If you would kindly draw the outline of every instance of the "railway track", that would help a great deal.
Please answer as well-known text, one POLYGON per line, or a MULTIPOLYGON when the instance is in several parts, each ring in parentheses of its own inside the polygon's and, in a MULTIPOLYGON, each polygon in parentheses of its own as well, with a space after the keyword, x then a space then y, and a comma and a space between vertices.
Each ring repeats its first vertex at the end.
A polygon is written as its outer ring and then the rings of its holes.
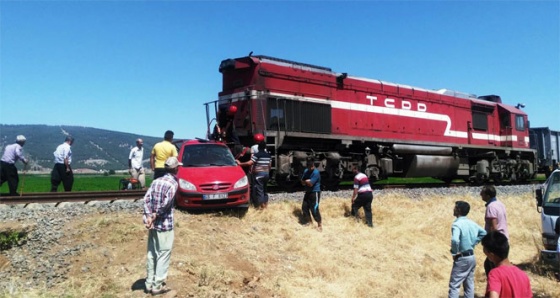
MULTIPOLYGON (((120 200, 138 200, 143 198, 146 190, 121 190, 117 191, 78 192, 59 192, 55 193, 49 192, 24 194, 21 196, 0 196, 0 205, 26 205, 35 203, 42 204, 53 203, 57 205, 66 202, 75 202, 87 203, 95 201, 105 201, 112 202, 120 200)), ((373 190, 394 189, 434 188, 439 188, 468 187, 473 186, 466 183, 454 183, 450 184, 436 183, 414 183, 410 184, 372 184, 373 190)), ((277 186, 271 185, 268 189, 269 193, 274 194, 282 193, 287 191, 281 189, 277 186)), ((353 184, 343 184, 338 187, 339 191, 352 190, 353 184)), ((303 192, 303 187, 297 187, 288 192, 303 192)), ((525 184, 541 184, 543 181, 531 181, 525 184)))
POLYGON ((11 205, 16 205, 38 203, 57 203, 55 204, 66 202, 81 202, 86 203, 94 201, 107 201, 111 202, 119 200, 137 200, 142 198, 145 194, 145 190, 128 190, 124 191, 109 191, 87 192, 58 192, 54 193, 50 192, 40 193, 30 193, 19 196, 4 196, 0 197, 0 204, 11 205))

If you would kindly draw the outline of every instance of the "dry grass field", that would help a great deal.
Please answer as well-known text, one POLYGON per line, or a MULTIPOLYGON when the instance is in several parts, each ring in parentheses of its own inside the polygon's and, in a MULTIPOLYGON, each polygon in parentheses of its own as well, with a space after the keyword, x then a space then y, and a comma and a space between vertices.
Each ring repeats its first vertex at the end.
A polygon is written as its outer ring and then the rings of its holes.
MULTIPOLYGON (((175 242, 167 285, 177 291, 179 297, 446 297, 452 261, 449 251, 453 208, 455 200, 465 200, 471 204, 470 218, 483 225, 484 203, 478 196, 415 198, 389 193, 375 197, 373 206, 375 227, 371 229, 349 217, 350 199, 344 200, 324 197, 321 203, 324 229, 321 233, 312 226, 304 226, 299 223, 301 201, 283 201, 270 203, 268 211, 250 209, 243 219, 227 213, 204 213, 200 214, 176 213, 175 242)), ((95 243, 97 247, 84 251, 72 261, 71 275, 65 283, 49 289, 17 290, 13 293, 20 297, 152 297, 143 293, 143 279, 145 275, 146 231, 141 222, 140 214, 105 214, 89 216, 64 228, 73 242, 95 243)), ((553 272, 543 270, 537 261, 540 248, 540 220, 532 194, 513 197, 500 197, 507 207, 511 242, 510 260, 528 273, 536 297, 560 297, 560 285, 553 276, 553 272)), ((481 246, 477 246, 475 252, 478 266, 475 277, 477 297, 484 297, 486 282, 483 266, 484 257, 481 246)), ((26 281, 14 277, 13 284, 16 289, 26 281)))

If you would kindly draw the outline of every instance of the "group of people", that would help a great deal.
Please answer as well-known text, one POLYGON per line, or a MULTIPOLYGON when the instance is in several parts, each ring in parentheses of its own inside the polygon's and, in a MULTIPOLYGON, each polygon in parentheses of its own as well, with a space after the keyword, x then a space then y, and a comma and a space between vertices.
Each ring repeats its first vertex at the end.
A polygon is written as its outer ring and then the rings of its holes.
MULTIPOLYGON (((15 143, 6 146, 3 153, 0 163, 0 185, 7 181, 10 196, 18 196, 19 174, 16 165, 16 161, 21 161, 26 169, 30 160, 24 156, 23 147, 27 141, 26 137, 22 135, 17 135, 15 143)), ((75 138, 69 135, 65 139, 63 143, 59 145, 53 153, 54 161, 54 166, 51 172, 51 192, 56 192, 62 183, 65 192, 71 191, 74 183, 74 177, 72 167, 72 148, 75 138)), ((150 161, 151 168, 154 173, 154 179, 163 176, 166 172, 164 165, 165 161, 169 157, 178 155, 176 146, 172 143, 174 135, 173 131, 169 130, 165 132, 163 141, 156 144, 151 152, 150 161)), ((143 139, 136 139, 136 145, 130 150, 128 162, 129 172, 133 179, 137 179, 144 190, 145 188, 145 170, 143 166, 143 139)))
MULTIPOLYGON (((151 151, 150 158, 150 167, 153 173, 153 178, 154 180, 165 175, 167 171, 165 167, 165 161, 170 157, 178 157, 177 147, 173 144, 174 132, 168 129, 164 134, 164 138, 162 141, 155 144, 151 151)), ((142 189, 146 189, 145 176, 145 170, 143 166, 143 140, 139 137, 136 141, 136 145, 130 151, 128 161, 129 172, 132 178, 138 181, 142 189)))
MULTIPOLYGON (((505 205, 496 198, 496 188, 491 185, 485 185, 480 192, 481 199, 486 203, 485 220, 485 228, 481 227, 467 217, 471 207, 466 201, 457 201, 453 210, 453 214, 456 218, 452 225, 451 253, 453 258, 453 264, 449 284, 449 297, 459 297, 459 291, 462 284, 464 288, 464 297, 474 297, 474 274, 476 266, 474 255, 474 247, 481 242, 486 258, 484 264, 487 280, 486 296, 491 297, 533 297, 529 277, 521 270, 509 262, 509 234, 507 226, 507 217, 505 205)), ((306 167, 301 178, 301 183, 304 187, 305 192, 302 204, 303 224, 311 223, 311 217, 317 224, 317 229, 322 232, 322 220, 319 208, 321 193, 321 177, 313 158, 307 158, 306 167)), ((254 152, 249 162, 237 162, 242 166, 249 166, 258 165, 260 160, 262 167, 254 167, 252 171, 253 193, 257 206, 266 206, 268 199, 266 192, 266 182, 264 182, 264 193, 262 181, 267 181, 270 164, 270 155, 266 151, 266 147, 259 136, 254 139, 258 144, 258 151, 254 152)), ((364 209, 366 223, 369 227, 373 227, 372 203, 373 199, 373 192, 367 175, 359 171, 358 166, 353 166, 354 179, 353 192, 351 199, 351 214, 359 220, 358 212, 360 208, 364 209)))
MULTIPOLYGON (((24 171, 30 161, 24 156, 23 147, 27 141, 26 137, 22 135, 17 135, 15 143, 6 146, 1 159, 1 171, 0 185, 8 181, 9 193, 10 196, 16 196, 20 194, 17 191, 19 183, 19 174, 16 165, 17 160, 21 160, 24 165, 24 171)), ((71 191, 74 181, 72 167, 71 169, 72 154, 71 147, 74 141, 73 136, 66 136, 64 143, 58 146, 53 153, 54 157, 54 166, 51 172, 51 192, 56 192, 60 184, 62 183, 65 191, 71 191)))
MULTIPOLYGON (((258 133, 253 136, 255 144, 251 148, 251 158, 247 161, 242 161, 236 159, 237 164, 245 168, 248 176, 251 180, 251 200, 254 206, 259 209, 265 209, 268 204, 268 200, 267 186, 271 164, 271 155, 266 149, 265 137, 262 134, 258 133)), ((306 159, 306 167, 303 172, 300 180, 304 190, 304 195, 301 208, 303 224, 309 224, 314 220, 317 224, 317 229, 322 232, 322 220, 319 207, 321 194, 321 178, 319 170, 316 167, 316 161, 312 156, 306 159)), ((358 166, 353 166, 354 180, 354 191, 351 199, 352 207, 352 214, 359 221, 359 209, 364 208, 367 226, 373 227, 372 209, 371 206, 373 199, 373 192, 367 176, 359 171, 358 166)))
MULTIPOLYGON (((312 156, 306 159, 306 168, 303 172, 301 179, 301 183, 304 187, 304 195, 301 208, 303 217, 303 224, 310 224, 313 219, 317 224, 317 229, 322 232, 322 219, 319 207, 321 195, 321 178, 319 170, 316 167, 316 161, 312 156)), ((358 166, 354 165, 352 168, 354 176, 353 191, 351 199, 351 214, 355 217, 356 221, 360 221, 359 210, 363 207, 365 215, 365 219, 367 226, 373 228, 373 215, 372 210, 373 192, 368 178, 364 173, 360 172, 358 166)))
MULTIPOLYGON (((451 250, 453 261, 449 284, 449 297, 458 297, 461 285, 464 289, 464 297, 474 297, 474 274, 476 266, 474 255, 474 248, 478 243, 482 244, 486 258, 484 265, 487 278, 486 297, 532 297, 532 293, 529 278, 523 271, 511 264, 508 258, 510 248, 506 209, 504 204, 496 198, 496 188, 490 184, 483 187, 479 195, 486 204, 484 229, 467 217, 471 206, 465 201, 456 201, 452 214, 457 218, 452 222, 451 250)), ((149 232, 147 254, 147 277, 145 282, 146 292, 158 295, 171 291, 165 285, 174 238, 173 229, 174 225, 173 214, 174 198, 178 188, 178 183, 175 176, 181 163, 178 159, 176 146, 172 143, 174 134, 170 130, 165 132, 164 139, 153 147, 150 157, 150 165, 154 175, 154 180, 144 196, 143 221, 149 232)), ((266 149, 265 137, 257 133, 254 137, 255 145, 251 149, 251 159, 245 162, 237 161, 240 166, 249 168, 248 173, 251 180, 252 203, 258 208, 265 209, 268 204, 267 186, 271 163, 271 155, 266 149)), ((321 193, 321 178, 314 159, 311 157, 306 160, 306 167, 301 177, 301 182, 305 191, 301 207, 304 224, 311 223, 312 219, 317 223, 317 229, 322 232, 322 220, 319 208, 321 193)), ((71 191, 74 179, 71 166, 73 137, 68 135, 62 144, 58 146, 53 154, 55 163, 51 175, 51 191, 56 191, 61 182, 65 191, 71 191)), ((11 195, 17 195, 18 174, 15 164, 20 159, 26 166, 29 161, 23 154, 23 149, 26 139, 23 135, 17 135, 15 144, 7 145, 1 159, 1 183, 8 182, 11 195)), ((369 227, 373 227, 373 218, 371 205, 373 200, 373 192, 367 176, 359 171, 358 166, 353 166, 354 182, 351 200, 352 215, 359 219, 358 210, 364 207, 366 223, 369 227)), ((145 172, 142 164, 143 156, 143 139, 137 139, 135 147, 131 149, 129 156, 129 172, 145 188, 145 172)))
POLYGON ((453 264, 450 276, 448 297, 459 297, 460 286, 463 285, 465 298, 474 298, 474 274, 476 266, 476 261, 474 255, 474 248, 478 243, 482 244, 484 253, 487 257, 484 264, 487 281, 486 296, 491 298, 500 297, 532 297, 532 292, 528 276, 521 270, 510 262, 508 258, 510 250, 506 208, 504 204, 496 198, 496 188, 490 184, 482 187, 480 194, 482 200, 486 202, 485 221, 484 229, 467 217, 471 206, 465 201, 456 201, 452 214, 456 217, 452 225, 451 247, 450 251, 453 258, 453 264))

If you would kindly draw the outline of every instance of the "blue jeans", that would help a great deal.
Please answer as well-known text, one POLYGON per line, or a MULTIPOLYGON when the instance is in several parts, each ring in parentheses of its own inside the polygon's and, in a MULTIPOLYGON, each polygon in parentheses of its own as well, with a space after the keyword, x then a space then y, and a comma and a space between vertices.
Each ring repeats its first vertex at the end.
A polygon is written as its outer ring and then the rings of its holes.
POLYGON ((461 284, 463 285, 464 289, 464 298, 474 298, 474 273, 476 265, 476 261, 474 255, 469 256, 463 256, 454 261, 451 273, 449 284, 449 291, 448 298, 458 298, 461 284))
POLYGON ((266 170, 262 172, 253 173, 253 189, 252 189, 254 197, 254 204, 257 206, 268 203, 267 185, 269 178, 269 174, 266 170))

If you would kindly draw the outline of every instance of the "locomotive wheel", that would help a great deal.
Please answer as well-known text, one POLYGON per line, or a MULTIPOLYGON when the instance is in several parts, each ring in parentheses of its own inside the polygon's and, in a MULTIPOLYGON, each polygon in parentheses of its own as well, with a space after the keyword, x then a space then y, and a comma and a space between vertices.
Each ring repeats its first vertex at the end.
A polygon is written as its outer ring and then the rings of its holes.
POLYGON ((474 179, 474 181, 475 185, 479 185, 477 186, 483 185, 486 179, 485 178, 483 175, 477 174, 474 179))
POLYGON ((324 190, 335 191, 337 191, 339 188, 340 180, 338 179, 325 179, 324 183, 323 180, 321 184, 321 185, 324 190))
POLYGON ((276 179, 276 183, 278 187, 285 191, 290 192, 294 192, 299 185, 300 187, 300 181, 298 180, 291 180, 287 179, 290 177, 279 177, 276 179))
POLYGON ((499 174, 496 175, 495 176, 494 174, 493 179, 496 185, 500 185, 503 181, 502 176, 499 174))
POLYGON ((440 178, 435 178, 439 180, 440 180, 446 184, 451 184, 451 183, 453 180, 453 178, 449 177, 444 177, 440 178))

